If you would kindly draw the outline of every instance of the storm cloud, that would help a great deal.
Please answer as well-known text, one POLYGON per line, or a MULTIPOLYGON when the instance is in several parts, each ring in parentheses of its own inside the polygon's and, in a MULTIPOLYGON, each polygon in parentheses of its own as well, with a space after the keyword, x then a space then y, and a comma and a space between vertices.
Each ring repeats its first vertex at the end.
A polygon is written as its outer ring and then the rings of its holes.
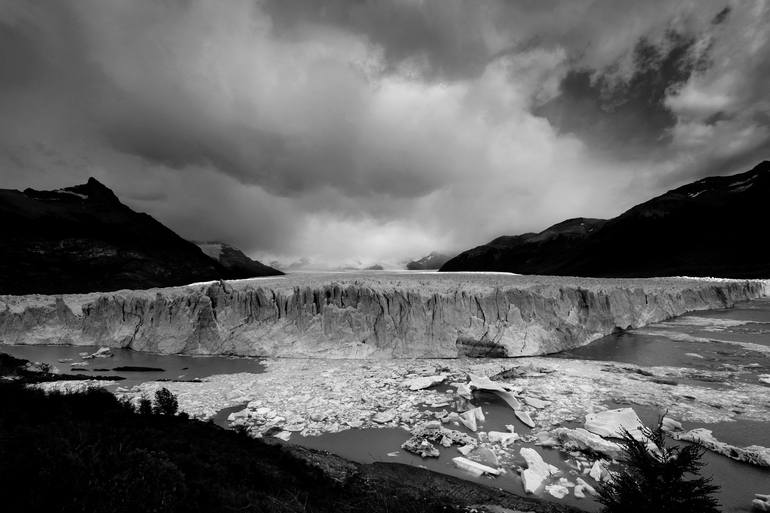
POLYGON ((116 0, 2 0, 0 8, 0 187, 59 187, 98 177, 134 208, 146 211, 190 239, 227 240, 258 258, 288 262, 303 257, 333 266, 354 262, 393 264, 437 250, 450 252, 480 244, 496 236, 541 229, 554 222, 578 215, 605 217, 674 186, 705 175, 738 172, 770 154, 770 110, 766 90, 770 75, 770 8, 766 2, 575 0, 571 1, 351 0, 143 0, 131 2, 116 0))

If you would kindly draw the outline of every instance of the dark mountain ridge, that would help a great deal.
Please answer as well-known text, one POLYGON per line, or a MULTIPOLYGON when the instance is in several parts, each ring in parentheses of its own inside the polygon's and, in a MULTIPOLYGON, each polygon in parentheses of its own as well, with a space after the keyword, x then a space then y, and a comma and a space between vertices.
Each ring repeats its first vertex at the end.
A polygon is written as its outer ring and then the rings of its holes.
POLYGON ((3 235, 0 239, 0 294, 67 293, 137 289, 179 285, 195 282, 231 278, 228 270, 208 257, 194 244, 182 238, 147 214, 136 212, 120 202, 114 192, 92 177, 86 184, 51 191, 23 190, 0 190, 0 215, 3 220, 3 235))
POLYGON ((406 266, 407 270, 437 270, 448 261, 451 257, 442 253, 436 252, 431 252, 430 254, 420 259, 408 262, 406 266))
POLYGON ((770 278, 770 258, 766 224, 770 216, 770 161, 764 161, 751 170, 737 175, 705 178, 672 190, 634 207, 610 220, 575 218, 556 224, 539 233, 499 237, 487 244, 465 251, 442 266, 441 271, 502 271, 526 274, 566 275, 596 277, 641 277, 681 275, 744 278, 770 278))
POLYGON ((226 269, 230 279, 237 279, 261 276, 279 275, 283 273, 272 267, 268 266, 250 258, 240 250, 226 243, 217 241, 213 242, 196 242, 196 245, 208 256, 216 261, 226 269))

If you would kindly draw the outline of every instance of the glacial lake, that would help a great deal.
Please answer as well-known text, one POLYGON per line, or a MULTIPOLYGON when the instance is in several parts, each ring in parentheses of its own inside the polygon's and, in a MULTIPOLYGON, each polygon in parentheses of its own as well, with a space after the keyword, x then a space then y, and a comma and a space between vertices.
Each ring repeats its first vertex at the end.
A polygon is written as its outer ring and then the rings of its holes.
POLYGON ((738 370, 735 378, 743 382, 758 384, 758 375, 770 373, 770 299, 760 299, 740 304, 733 308, 690 313, 674 319, 639 329, 610 335, 585 346, 552 356, 558 358, 611 361, 647 366, 661 366, 684 367, 706 370, 738 370))
POLYGON ((158 380, 192 380, 214 375, 246 372, 253 373, 262 373, 265 367, 258 358, 218 356, 165 355, 141 352, 120 348, 111 348, 112 357, 102 358, 83 359, 81 353, 94 354, 100 346, 27 345, 16 345, 0 344, 0 353, 5 353, 34 362, 46 363, 64 374, 83 374, 95 379, 100 376, 121 377, 125 379, 115 382, 115 386, 130 387, 139 383, 158 380), (146 368, 146 370, 114 370, 120 367, 146 368), (84 367, 73 367, 72 363, 86 362, 84 367))
MULTIPOLYGON (((522 480, 515 470, 509 470, 504 474, 495 478, 487 476, 475 477, 455 467, 451 459, 460 455, 456 447, 448 448, 440 447, 441 454, 439 458, 422 458, 400 449, 401 444, 411 437, 408 431, 398 428, 384 428, 382 429, 352 429, 336 433, 329 433, 314 437, 292 436, 291 442, 307 447, 332 452, 348 459, 362 463, 381 462, 402 463, 425 468, 437 472, 450 475, 524 496, 522 480)), ((516 433, 525 434, 531 431, 514 414, 511 408, 496 396, 489 394, 477 394, 472 402, 477 406, 481 406, 486 419, 482 426, 483 431, 507 431, 506 424, 514 425, 516 433)), ((569 456, 554 449, 549 449, 525 443, 516 442, 516 448, 527 447, 535 448, 545 461, 564 471, 564 476, 574 482, 576 475, 569 475, 570 468, 566 462, 569 456)), ((537 498, 547 501, 562 504, 568 504, 590 512, 599 511, 600 505, 592 499, 577 499, 571 493, 561 500, 544 493, 537 498)), ((473 435, 471 431, 462 426, 452 425, 448 427, 473 435)), ((524 465, 524 460, 519 457, 520 465, 524 465)), ((445 386, 439 389, 450 391, 445 386)), ((586 476, 578 475, 590 482, 586 476)))
MULTIPOLYGON (((453 466, 452 458, 460 455, 456 448, 441 448, 441 457, 424 459, 400 449, 401 444, 411 436, 407 431, 397 428, 381 429, 354 429, 312 437, 292 436, 291 442, 310 448, 328 451, 360 463, 383 462, 405 463, 508 491, 518 495, 524 495, 522 482, 518 474, 513 470, 496 478, 471 476, 453 466)), ((720 490, 717 496, 724 513, 748 513, 752 511, 751 502, 755 493, 768 493, 770 489, 770 470, 732 460, 705 450, 703 475, 711 477, 720 490)), ((683 423, 685 429, 700 427, 711 429, 719 440, 741 446, 755 444, 770 447, 770 423, 745 421, 711 424, 683 423)), ((517 433, 526 434, 532 431, 517 419, 508 405, 495 396, 485 394, 473 400, 474 405, 481 406, 486 418, 482 430, 506 431, 505 424, 513 424, 517 433)), ((593 484, 586 476, 573 470, 568 463, 570 456, 560 451, 517 441, 516 447, 534 447, 545 461, 559 468, 564 476, 573 482, 579 476, 593 484)), ((559 501, 543 491, 539 498, 547 501, 570 505, 589 512, 600 511, 601 505, 592 498, 578 499, 571 493, 559 501)), ((652 408, 631 404, 608 404, 609 408, 632 407, 646 425, 654 425, 662 412, 652 408)), ((582 427, 582 423, 563 423, 563 427, 582 427)), ((471 434, 464 426, 450 426, 455 429, 471 434)), ((671 444, 683 445, 687 443, 668 440, 671 444)))
MULTIPOLYGON (((770 298, 740 304, 731 309, 696 312, 645 328, 643 333, 631 331, 610 335, 581 348, 561 353, 551 357, 622 362, 644 366, 671 366, 710 370, 725 370, 725 364, 742 370, 735 376, 738 380, 758 384, 758 374, 770 374, 770 352, 763 352, 730 342, 756 344, 770 348, 770 298)), ((368 429, 364 430, 350 430, 313 437, 293 437, 291 441, 307 447, 325 450, 362 463, 381 461, 411 464, 510 491, 517 494, 524 494, 521 479, 514 471, 493 479, 488 477, 473 478, 453 466, 451 459, 459 454, 456 449, 442 449, 438 459, 424 459, 401 450, 399 446, 411 436, 402 429, 368 429)), ((770 470, 735 461, 706 450, 703 459, 705 463, 703 474, 710 477, 721 488, 717 496, 725 513, 752 512, 751 501, 756 493, 770 493, 770 470)), ((759 445, 770 448, 770 418, 767 422, 741 421, 706 424, 683 423, 685 429, 700 427, 712 430, 718 440, 738 446, 759 445)), ((486 417, 483 429, 506 431, 505 424, 514 424, 517 433, 529 433, 529 429, 518 420, 506 404, 493 396, 484 396, 473 401, 482 408, 486 417)), ((544 459, 562 470, 565 476, 575 481, 567 462, 569 456, 559 451, 537 447, 544 459)), ((600 505, 592 499, 577 499, 571 494, 560 501, 543 494, 543 499, 574 506, 587 511, 599 511, 600 505)), ((652 408, 631 404, 608 404, 609 408, 632 406, 646 425, 654 425, 662 413, 652 408)), ((568 424, 564 427, 582 427, 580 423, 568 424)), ((470 433, 463 427, 452 427, 470 433)), ((696 383, 707 387, 709 383, 696 383)))
MULTIPOLYGON (((731 309, 696 312, 642 329, 613 334, 584 347, 562 353, 551 357, 622 362, 646 366, 672 366, 708 370, 735 370, 733 379, 757 385, 759 374, 770 374, 770 352, 759 351, 756 345, 770 349, 770 298, 741 304, 731 309)), ((172 380, 189 380, 219 374, 242 372, 260 373, 265 369, 258 359, 221 356, 183 356, 142 353, 124 349, 112 349, 114 357, 89 359, 85 368, 72 368, 70 363, 83 361, 79 353, 95 353, 97 346, 29 346, 0 344, 0 351, 28 360, 49 363, 62 372, 125 377, 113 385, 128 387, 141 382, 161 379, 172 380), (115 367, 152 367, 160 369, 135 372, 115 371, 115 367)), ((292 436, 291 443, 328 451, 361 463, 379 461, 405 463, 452 475, 523 495, 520 477, 513 470, 495 479, 487 477, 474 478, 454 467, 450 459, 460 454, 454 449, 442 449, 441 458, 424 459, 401 450, 400 445, 411 436, 401 428, 383 429, 355 429, 313 437, 292 436)), ((704 474, 712 477, 721 490, 718 496, 724 512, 750 512, 753 493, 770 493, 770 470, 740 463, 706 451, 704 474)), ((697 425, 685 423, 685 428, 704 427, 712 430, 719 440, 739 446, 756 445, 770 446, 770 418, 768 423, 744 421, 697 425)), ((487 419, 482 429, 505 431, 505 424, 515 424, 517 433, 528 433, 528 428, 515 418, 511 409, 494 396, 483 395, 473 401, 484 409, 487 419)), ((545 460, 563 470, 566 477, 575 481, 566 462, 569 456, 558 451, 537 447, 545 460)), ((543 500, 569 504, 587 511, 598 511, 599 505, 591 499, 577 499, 570 494, 561 501, 543 494, 543 500)), ((653 424, 660 413, 651 408, 623 404, 633 407, 646 424, 653 424)), ((226 425, 227 414, 244 408, 240 406, 221 411, 214 420, 221 425, 226 425)))

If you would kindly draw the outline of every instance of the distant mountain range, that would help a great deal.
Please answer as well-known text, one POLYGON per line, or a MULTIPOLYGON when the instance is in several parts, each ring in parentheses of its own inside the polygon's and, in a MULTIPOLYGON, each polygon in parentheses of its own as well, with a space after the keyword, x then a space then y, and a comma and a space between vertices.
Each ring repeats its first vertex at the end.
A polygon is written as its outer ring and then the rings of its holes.
POLYGON ((395 266, 387 264, 375 263, 370 264, 354 259, 348 261, 338 262, 332 262, 319 260, 309 257, 304 256, 289 263, 274 260, 270 262, 271 266, 286 272, 338 272, 361 271, 381 271, 387 269, 393 269, 395 266))
POLYGON ((238 249, 233 247, 228 244, 220 242, 197 242, 196 244, 205 254, 219 263, 227 272, 230 279, 236 279, 275 275, 284 274, 273 267, 268 266, 250 258, 238 249))
POLYGON ((486 244, 466 251, 451 259, 441 267, 440 271, 502 271, 527 274, 564 275, 596 277, 641 277, 681 275, 744 278, 770 278, 770 242, 768 238, 768 222, 770 218, 770 161, 764 161, 748 172, 730 176, 705 178, 673 190, 634 207, 610 220, 579 218, 563 221, 541 232, 500 237, 486 244))
MULTIPOLYGON (((63 293, 141 289, 244 276, 240 268, 237 273, 221 263, 205 255, 198 246, 182 238, 147 214, 136 212, 120 202, 114 192, 91 177, 86 184, 51 191, 23 190, 0 190, 0 217, 3 221, 3 232, 0 238, 0 294, 63 293)), ((282 273, 272 268, 252 268, 254 276, 282 273)))
POLYGON ((430 254, 420 259, 406 263, 406 268, 409 270, 437 270, 443 266, 450 258, 448 255, 436 252, 431 252, 430 254))

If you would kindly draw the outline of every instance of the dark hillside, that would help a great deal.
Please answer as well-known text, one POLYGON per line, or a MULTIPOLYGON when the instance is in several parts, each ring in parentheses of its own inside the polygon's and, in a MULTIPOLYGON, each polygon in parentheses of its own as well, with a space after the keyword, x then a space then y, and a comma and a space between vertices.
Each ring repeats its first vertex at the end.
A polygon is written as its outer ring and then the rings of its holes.
POLYGON ((730 176, 706 178, 673 190, 634 207, 608 221, 582 218, 565 221, 536 234, 502 237, 462 253, 445 264, 441 271, 504 271, 525 274, 542 274, 599 277, 642 277, 682 275, 739 278, 770 278, 770 241, 766 235, 770 215, 770 161, 764 161, 748 172, 730 176))
POLYGON ((182 238, 147 214, 136 212, 120 202, 113 192, 92 177, 86 184, 52 191, 18 190, 0 190, 0 218, 3 222, 3 235, 0 239, 0 294, 67 293, 137 289, 179 285, 195 282, 230 278, 228 271, 217 262, 209 258, 194 244, 182 238))

